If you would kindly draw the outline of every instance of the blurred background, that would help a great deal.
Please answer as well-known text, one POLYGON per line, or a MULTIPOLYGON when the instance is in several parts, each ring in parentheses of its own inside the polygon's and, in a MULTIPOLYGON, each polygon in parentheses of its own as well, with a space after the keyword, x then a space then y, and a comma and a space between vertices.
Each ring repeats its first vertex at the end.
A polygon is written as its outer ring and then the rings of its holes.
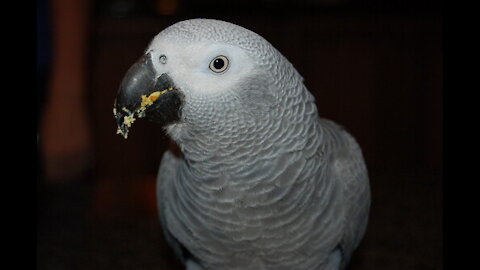
POLYGON ((160 159, 169 143, 159 126, 145 121, 138 122, 126 141, 116 133, 116 125, 112 112, 114 99, 120 82, 130 65, 138 59, 152 38, 164 28, 180 20, 199 17, 221 19, 241 25, 263 36, 288 58, 304 77, 306 86, 315 95, 320 114, 343 125, 356 137, 362 148, 369 170, 373 200, 368 231, 350 265, 350 269, 443 269, 443 22, 441 2, 424 0, 295 0, 222 1, 218 0, 96 0, 37 0, 37 151, 38 155, 37 200, 37 269, 183 269, 165 243, 156 213, 155 192, 155 179, 160 159))

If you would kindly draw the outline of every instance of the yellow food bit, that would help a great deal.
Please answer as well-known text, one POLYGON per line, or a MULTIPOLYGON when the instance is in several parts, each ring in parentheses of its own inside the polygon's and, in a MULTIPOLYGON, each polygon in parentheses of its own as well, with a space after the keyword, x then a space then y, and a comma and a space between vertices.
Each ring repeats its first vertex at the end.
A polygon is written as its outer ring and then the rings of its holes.
POLYGON ((127 116, 124 117, 124 123, 127 127, 131 127, 132 123, 136 120, 133 115, 134 114, 127 116))
POLYGON ((128 136, 128 130, 124 133, 118 126, 116 133, 117 134, 121 134, 126 140, 128 136))
POLYGON ((137 111, 136 111, 140 119, 141 118, 145 116, 145 111, 147 107, 152 105, 155 101, 157 101, 160 96, 168 92, 173 90, 173 87, 171 87, 161 91, 157 91, 153 92, 147 96, 145 95, 141 95, 141 102, 140 106, 137 111))
POLYGON ((173 87, 171 87, 161 91, 156 91, 152 93, 147 97, 146 95, 142 95, 141 98, 142 99, 140 108, 143 109, 151 105, 162 95, 168 92, 173 90, 173 87))
POLYGON ((153 104, 159 97, 162 93, 163 92, 157 91, 152 93, 147 97, 146 95, 142 95, 141 98, 142 99, 140 108, 144 108, 153 104))

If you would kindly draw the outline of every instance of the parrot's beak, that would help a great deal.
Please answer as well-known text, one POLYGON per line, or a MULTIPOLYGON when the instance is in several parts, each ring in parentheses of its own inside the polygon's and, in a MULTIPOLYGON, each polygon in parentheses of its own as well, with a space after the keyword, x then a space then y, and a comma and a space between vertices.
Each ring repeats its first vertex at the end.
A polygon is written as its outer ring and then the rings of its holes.
POLYGON ((178 121, 183 98, 182 94, 175 86, 171 78, 165 73, 157 77, 153 65, 150 55, 146 54, 130 67, 122 81, 115 100, 113 112, 117 122, 118 128, 117 133, 127 138, 129 129, 137 117, 146 119, 164 126, 171 123, 178 121))

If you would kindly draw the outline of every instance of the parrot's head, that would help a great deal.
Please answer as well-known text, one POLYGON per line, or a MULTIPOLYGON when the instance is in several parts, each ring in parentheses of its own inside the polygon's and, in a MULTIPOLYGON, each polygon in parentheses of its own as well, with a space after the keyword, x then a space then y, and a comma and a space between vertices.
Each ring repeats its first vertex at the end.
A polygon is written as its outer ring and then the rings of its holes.
POLYGON ((241 132, 246 132, 253 127, 267 125, 266 121, 276 121, 268 116, 281 101, 286 92, 291 91, 302 83, 302 78, 285 58, 268 42, 256 33, 231 23, 209 19, 193 19, 174 24, 155 36, 141 57, 127 72, 120 86, 114 105, 114 114, 118 124, 118 132, 126 138, 130 127, 137 118, 143 118, 161 124, 175 140, 188 133, 196 132, 205 136, 228 135, 237 135, 241 132))

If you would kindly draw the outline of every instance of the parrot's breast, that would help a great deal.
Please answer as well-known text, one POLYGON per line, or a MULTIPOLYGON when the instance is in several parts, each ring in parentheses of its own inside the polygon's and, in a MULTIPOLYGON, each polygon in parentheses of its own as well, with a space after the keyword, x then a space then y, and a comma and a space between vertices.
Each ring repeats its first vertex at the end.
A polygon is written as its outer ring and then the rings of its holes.
POLYGON ((186 241, 190 251, 198 258, 212 257, 212 270, 217 264, 219 269, 249 269, 253 259, 262 264, 268 269, 289 269, 303 265, 308 269, 314 269, 328 255, 321 250, 329 250, 324 246, 333 245, 338 236, 333 235, 325 238, 317 227, 322 226, 326 228, 338 226, 333 219, 321 222, 322 216, 328 215, 329 204, 335 202, 330 196, 334 187, 331 183, 318 183, 315 179, 326 173, 316 158, 306 160, 300 155, 290 155, 267 161, 258 161, 242 179, 221 177, 204 180, 191 180, 195 178, 188 169, 184 169, 177 180, 175 193, 178 200, 170 201, 172 212, 177 213, 170 218, 176 219, 173 223, 182 225, 171 228, 174 235, 181 241, 186 241), (332 241, 318 241, 329 237, 332 241))

